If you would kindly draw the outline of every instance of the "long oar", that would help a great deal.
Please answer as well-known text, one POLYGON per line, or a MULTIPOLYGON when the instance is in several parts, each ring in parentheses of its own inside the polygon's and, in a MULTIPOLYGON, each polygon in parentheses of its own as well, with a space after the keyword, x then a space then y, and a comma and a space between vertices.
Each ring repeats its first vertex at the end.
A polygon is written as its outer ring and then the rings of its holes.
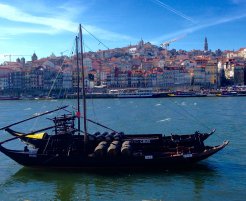
POLYGON ((33 117, 28 118, 23 120, 9 125, 4 127, 0 128, 0 130, 3 130, 9 127, 19 124, 32 119, 45 115, 51 113, 65 108, 69 106, 67 105, 68 106, 63 106, 58 108, 51 111, 48 111, 40 114, 33 117))
POLYGON ((29 133, 18 136, 16 136, 14 137, 1 142, 0 141, 0 145, 7 142, 20 138, 22 138, 28 135, 32 135, 39 132, 47 130, 54 128, 56 127, 54 126, 49 126, 51 127, 46 127, 46 128, 34 131, 33 131, 29 133))

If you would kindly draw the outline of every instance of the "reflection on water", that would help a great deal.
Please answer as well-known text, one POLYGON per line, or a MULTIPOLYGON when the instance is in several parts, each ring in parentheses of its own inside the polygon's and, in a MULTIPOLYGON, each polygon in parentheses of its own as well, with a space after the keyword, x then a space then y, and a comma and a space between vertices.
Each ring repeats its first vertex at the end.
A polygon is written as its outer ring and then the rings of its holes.
POLYGON ((200 164, 192 168, 183 170, 161 170, 155 171, 139 169, 140 170, 128 170, 124 169, 120 170, 84 170, 83 172, 78 170, 70 170, 58 169, 48 170, 24 168, 21 169, 8 179, 1 187, 8 193, 18 192, 20 188, 23 190, 15 195, 16 197, 26 199, 42 198, 43 201, 48 199, 65 201, 72 200, 111 200, 129 200, 129 198, 140 200, 143 199, 164 199, 162 192, 166 197, 171 196, 168 200, 172 200, 172 196, 164 189, 172 189, 172 186, 183 192, 177 185, 178 182, 190 183, 189 187, 193 197, 199 199, 204 186, 204 182, 208 180, 215 180, 218 176, 215 167, 212 167, 206 164, 200 164), (134 194, 138 188, 142 188, 143 195, 138 194, 136 198, 134 194), (151 197, 155 195, 156 190, 156 197, 151 197))

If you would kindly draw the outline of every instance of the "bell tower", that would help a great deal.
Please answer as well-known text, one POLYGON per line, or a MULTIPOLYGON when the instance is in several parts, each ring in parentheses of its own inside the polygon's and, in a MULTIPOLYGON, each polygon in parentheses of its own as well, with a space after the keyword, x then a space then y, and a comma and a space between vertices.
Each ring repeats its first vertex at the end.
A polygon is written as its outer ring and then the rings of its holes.
POLYGON ((207 37, 205 37, 204 46, 204 51, 208 51, 208 46, 207 37))

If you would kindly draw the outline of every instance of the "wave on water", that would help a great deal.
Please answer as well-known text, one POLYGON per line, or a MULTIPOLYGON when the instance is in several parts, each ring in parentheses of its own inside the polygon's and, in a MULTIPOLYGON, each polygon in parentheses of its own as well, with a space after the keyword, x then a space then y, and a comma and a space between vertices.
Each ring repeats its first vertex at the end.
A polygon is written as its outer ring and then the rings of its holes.
POLYGON ((187 105, 186 102, 183 101, 183 103, 182 101, 180 105, 182 106, 186 106, 187 105))
POLYGON ((31 110, 32 108, 30 106, 29 108, 25 108, 24 110, 31 110))
POLYGON ((194 105, 195 106, 198 104, 195 102, 194 105))
POLYGON ((166 119, 158 120, 157 123, 159 123, 169 121, 172 119, 170 118, 164 118, 166 119))
POLYGON ((107 109, 110 109, 112 107, 108 106, 107 109))
POLYGON ((154 106, 161 106, 161 104, 159 103, 154 106))

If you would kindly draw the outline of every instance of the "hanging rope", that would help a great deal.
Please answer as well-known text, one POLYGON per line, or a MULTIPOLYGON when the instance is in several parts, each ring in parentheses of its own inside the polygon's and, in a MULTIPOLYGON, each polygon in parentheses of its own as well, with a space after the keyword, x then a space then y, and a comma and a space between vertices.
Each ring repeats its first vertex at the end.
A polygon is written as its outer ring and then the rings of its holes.
MULTIPOLYGON (((201 121, 192 114, 187 110, 183 107, 182 107, 174 102, 175 101, 171 99, 173 98, 167 98, 171 103, 176 105, 182 110, 186 113, 182 114, 184 113, 180 112, 180 110, 176 109, 174 110, 181 115, 184 115, 185 114, 189 119, 190 117, 196 121, 197 123, 210 131, 213 131, 213 129, 208 126, 201 121)), ((223 140, 224 140, 223 138, 218 135, 214 135, 217 136, 218 139, 223 140)))
MULTIPOLYGON (((64 59, 57 74, 56 75, 54 82, 53 82, 51 87, 48 93, 48 97, 49 97, 51 93, 54 88, 56 82, 58 78, 62 71, 62 67, 64 63, 66 60, 64 59)), ((72 45, 69 55, 70 59, 71 58, 73 54, 75 47, 75 43, 74 39, 72 45)), ((34 122, 33 126, 31 128, 32 131, 37 125, 38 120, 37 118, 34 122)), ((39 112, 40 114, 43 109, 46 103, 45 101, 40 108, 39 112)), ((64 103, 65 102, 63 98, 60 104, 60 108, 64 103)), ((58 111, 57 114, 58 116, 60 113, 60 111, 58 111)))
POLYGON ((168 98, 168 99, 171 103, 176 105, 177 106, 186 113, 179 112, 181 111, 177 109, 174 110, 182 116, 185 115, 189 118, 190 117, 194 120, 199 124, 210 131, 213 130, 213 129, 209 127, 201 121, 196 118, 196 117, 183 107, 182 107, 174 102, 172 99, 173 98, 168 98))
POLYGON ((100 43, 98 45, 102 44, 105 48, 109 49, 109 47, 107 46, 101 41, 91 33, 83 26, 81 27, 88 33, 96 40, 100 43))

